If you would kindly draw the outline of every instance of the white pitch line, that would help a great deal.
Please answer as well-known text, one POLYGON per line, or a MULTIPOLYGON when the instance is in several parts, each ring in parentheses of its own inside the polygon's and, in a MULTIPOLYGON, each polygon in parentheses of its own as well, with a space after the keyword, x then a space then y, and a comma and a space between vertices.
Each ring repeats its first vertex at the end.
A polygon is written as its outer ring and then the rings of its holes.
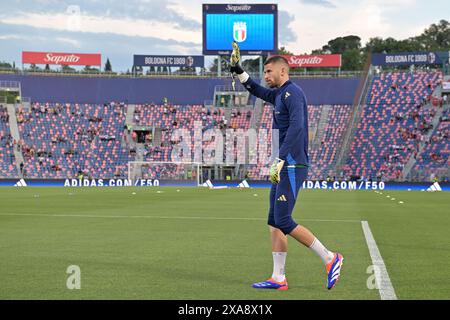
POLYGON ((70 214, 35 214, 19 213, 17 214, 0 214, 0 216, 27 216, 50 217, 59 217, 90 218, 95 218, 118 219, 128 219, 126 218, 135 219, 140 219, 138 218, 147 219, 189 219, 212 220, 267 220, 262 218, 240 217, 213 217, 187 216, 157 216, 129 215, 108 215, 70 214))
POLYGON ((362 220, 343 219, 344 220, 334 219, 298 219, 300 222, 303 221, 321 222, 341 222, 356 223, 360 223, 361 221, 362 220))
POLYGON ((369 250, 370 255, 374 266, 375 275, 381 300, 398 300, 396 295, 384 262, 367 221, 361 221, 362 227, 364 234, 369 250))
MULTIPOLYGON (((26 216, 49 217, 66 217, 85 218, 89 218, 126 219, 126 218, 137 219, 141 218, 144 219, 185 219, 208 220, 236 220, 259 221, 266 221, 267 218, 238 217, 211 217, 203 216, 205 217, 197 216, 158 216, 128 215, 93 215, 71 214, 45 214, 23 213, 2 213, 0 216, 26 216)), ((343 222, 360 223, 360 220, 349 220, 327 219, 300 219, 300 221, 325 222, 343 222)))

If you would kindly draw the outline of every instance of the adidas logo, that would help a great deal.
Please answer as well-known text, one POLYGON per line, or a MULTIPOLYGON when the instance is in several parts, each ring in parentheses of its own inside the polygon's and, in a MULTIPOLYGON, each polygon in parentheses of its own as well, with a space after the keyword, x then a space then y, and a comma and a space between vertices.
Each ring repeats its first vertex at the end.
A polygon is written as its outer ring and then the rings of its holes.
POLYGON ((204 183, 201 185, 204 187, 206 187, 210 189, 224 189, 229 187, 227 186, 214 186, 210 180, 209 179, 204 183))
POLYGON ((250 187, 247 181, 245 180, 243 180, 238 186, 238 188, 250 188, 250 187))
POLYGON ((212 188, 214 187, 211 181, 209 179, 204 183, 202 185, 203 187, 207 187, 212 188))
POLYGON ((285 95, 285 99, 289 97, 290 96, 289 92, 286 91, 285 95))
POLYGON ((442 191, 442 190, 438 182, 436 182, 430 186, 426 191, 431 192, 433 192, 442 191))
POLYGON ((288 200, 286 198, 285 196, 286 195, 282 195, 276 200, 284 202, 288 200))
POLYGON ((13 185, 16 187, 26 187, 27 185, 24 179, 20 179, 16 184, 13 185))

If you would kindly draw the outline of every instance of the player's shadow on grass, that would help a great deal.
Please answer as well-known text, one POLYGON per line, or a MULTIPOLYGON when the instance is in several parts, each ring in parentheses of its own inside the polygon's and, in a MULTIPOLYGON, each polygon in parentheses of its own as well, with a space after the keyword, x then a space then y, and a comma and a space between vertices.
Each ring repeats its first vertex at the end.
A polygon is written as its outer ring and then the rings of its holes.
MULTIPOLYGON (((186 281, 188 282, 194 280, 198 281, 206 286, 217 288, 217 285, 236 287, 244 289, 252 290, 256 292, 267 292, 270 290, 260 290, 252 288, 253 282, 263 281, 265 277, 260 277, 260 279, 246 276, 244 280, 242 276, 238 276, 238 272, 234 272, 235 276, 228 275, 227 273, 221 273, 220 270, 209 270, 206 268, 200 268, 196 271, 180 267, 171 267, 154 270, 162 277, 172 281, 186 281)), ((303 283, 294 284, 296 283, 289 284, 289 290, 301 291, 316 290, 318 286, 309 284, 303 283)))
POLYGON ((220 270, 209 270, 206 268, 202 268, 195 271, 194 270, 181 267, 177 267, 169 268, 166 267, 159 270, 154 270, 162 277, 172 280, 183 280, 190 281, 194 280, 199 281, 205 283, 218 283, 227 285, 234 284, 242 285, 243 282, 236 277, 230 277, 225 273, 221 273, 220 270))

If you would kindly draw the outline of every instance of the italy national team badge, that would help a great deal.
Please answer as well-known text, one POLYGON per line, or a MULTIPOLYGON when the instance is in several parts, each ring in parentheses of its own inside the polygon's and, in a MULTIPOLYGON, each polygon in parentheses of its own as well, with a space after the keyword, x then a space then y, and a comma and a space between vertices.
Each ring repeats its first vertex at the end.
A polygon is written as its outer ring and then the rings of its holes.
POLYGON ((234 22, 233 29, 233 37, 236 42, 243 42, 246 40, 247 36, 247 27, 246 22, 234 22))

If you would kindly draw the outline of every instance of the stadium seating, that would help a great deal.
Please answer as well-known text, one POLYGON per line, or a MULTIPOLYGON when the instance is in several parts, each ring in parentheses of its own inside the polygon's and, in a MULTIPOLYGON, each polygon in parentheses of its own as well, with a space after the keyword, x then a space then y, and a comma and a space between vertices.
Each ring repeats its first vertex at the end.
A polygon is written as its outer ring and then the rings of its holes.
MULTIPOLYGON (((428 180, 432 174, 441 173, 448 167, 448 108, 437 128, 430 127, 436 112, 436 107, 425 106, 432 92, 442 78, 442 72, 420 71, 415 73, 405 72, 384 73, 373 78, 350 148, 344 172, 346 176, 356 175, 387 180, 402 178, 400 173, 410 157, 416 157, 417 161, 411 171, 411 177, 428 180), (418 148, 427 132, 434 133, 420 155, 418 148)), ((30 109, 19 108, 16 112, 21 139, 20 144, 25 161, 25 178, 73 178, 80 170, 88 176, 100 178, 128 177, 128 162, 137 160, 135 145, 129 140, 125 124, 127 103, 55 103, 54 98, 42 103, 33 103, 30 109)), ((180 150, 180 138, 174 134, 176 129, 186 129, 192 137, 188 144, 193 151, 195 136, 195 121, 201 123, 203 133, 210 129, 237 129, 250 130, 253 118, 253 110, 243 109, 228 110, 220 108, 209 110, 201 103, 189 98, 193 103, 172 104, 172 99, 165 105, 152 102, 136 105, 132 124, 162 130, 161 140, 158 144, 151 140, 144 143, 143 161, 174 161, 173 150, 180 150)), ((335 168, 337 156, 343 145, 344 134, 349 124, 352 111, 350 95, 354 93, 355 79, 339 79, 332 83, 346 86, 343 95, 329 89, 328 84, 321 91, 328 97, 323 99, 328 105, 313 102, 321 100, 315 82, 303 82, 310 79, 296 79, 308 94, 309 129, 309 156, 310 160, 309 179, 323 179, 328 175, 336 175, 335 168), (323 113, 327 105, 327 114, 323 113)), ((8 121, 0 119, 0 177, 18 177, 8 121)), ((264 105, 258 130, 267 130, 269 147, 272 133, 272 106, 264 105)), ((247 165, 247 178, 267 180, 269 163, 247 165)), ((212 79, 197 79, 195 88, 185 87, 181 92, 205 90, 213 90, 215 83, 212 79)), ((234 160, 245 158, 245 149, 235 143, 224 147, 233 149, 234 160)), ((66 79, 57 88, 65 91, 72 84, 76 84, 76 91, 86 87, 86 82, 70 81, 66 79)), ((181 87, 187 84, 186 79, 165 79, 163 87, 170 84, 181 87)), ((94 78, 92 84, 116 83, 94 78)), ((151 84, 158 79, 133 79, 144 83, 151 84)), ((213 145, 216 141, 203 141, 203 148, 213 145)), ((184 169, 176 167, 173 177, 181 174, 184 169)), ((23 76, 29 87, 35 80, 23 76)), ((54 80, 44 81, 44 87, 54 80)), ((149 177, 154 173, 149 171, 145 176, 149 177)), ((7 114, 4 107, 0 115, 7 114)), ((90 99, 87 95, 78 100, 90 99)), ((108 95, 109 89, 101 94, 108 95)))
POLYGON ((409 157, 416 151, 418 142, 425 132, 420 129, 423 122, 429 125, 431 117, 428 110, 422 110, 424 105, 436 86, 442 79, 442 72, 395 72, 382 74, 373 78, 365 105, 362 111, 361 120, 358 124, 355 136, 352 143, 345 171, 346 176, 355 175, 368 178, 399 179, 403 168, 409 157))
MULTIPOLYGON (((182 127, 188 129, 190 133, 193 137, 194 121, 201 121, 204 131, 208 129, 218 129, 223 128, 248 130, 250 128, 251 112, 241 112, 236 109, 231 110, 231 120, 226 128, 223 124, 223 114, 220 108, 216 114, 212 113, 208 114, 207 110, 201 106, 173 106, 172 113, 171 108, 158 105, 139 105, 136 109, 137 117, 135 117, 135 123, 140 125, 160 127, 165 129, 162 140, 161 146, 149 146, 144 161, 170 161, 174 144, 171 143, 171 137, 175 128, 173 125, 175 121, 182 124, 182 127)), ((326 149, 325 153, 328 157, 321 160, 321 164, 328 161, 328 166, 331 166, 337 147, 337 141, 341 136, 331 134, 333 130, 332 123, 343 123, 348 120, 349 106, 337 106, 340 110, 330 114, 331 117, 326 132, 330 131, 327 137, 328 141, 325 145, 331 147, 326 149), (336 116, 347 113, 346 117, 340 118, 336 116)), ((248 165, 248 177, 254 179, 267 179, 267 164, 248 165)), ((266 105, 264 108, 261 123, 261 129, 268 129, 268 137, 271 138, 272 111, 270 106, 266 105)), ((310 121, 317 122, 320 115, 321 106, 309 106, 310 117, 310 121)), ((234 159, 244 159, 244 148, 234 147, 234 159)), ((316 169, 316 176, 322 174, 325 170, 316 169)), ((194 146, 192 139, 190 146, 192 151, 194 146)), ((209 144, 204 141, 204 146, 209 144)), ((224 158, 226 154, 226 147, 225 149, 224 158)), ((318 168, 318 164, 313 167, 318 168)))
POLYGON ((194 150, 194 127, 196 121, 200 123, 202 128, 203 132, 210 129, 243 129, 247 130, 250 126, 251 112, 242 113, 236 109, 232 109, 230 123, 225 119, 224 111, 220 108, 213 111, 209 111, 201 105, 187 106, 169 106, 149 104, 150 105, 138 105, 135 112, 134 123, 138 125, 147 126, 164 129, 160 146, 150 145, 146 146, 147 151, 144 157, 144 161, 170 161, 173 148, 178 142, 177 137, 174 136, 174 129, 187 129, 192 138, 189 143, 189 147, 194 150), (172 138, 176 139, 173 142, 172 138))
POLYGON ((23 141, 22 146, 25 162, 26 178, 74 178, 80 170, 88 176, 110 178, 117 176, 124 176, 127 169, 127 162, 131 159, 127 148, 121 147, 125 121, 124 107, 119 105, 114 106, 110 104, 101 105, 57 104, 43 104, 35 103, 29 111, 18 109, 17 114, 20 133, 23 141))
POLYGON ((7 111, 6 107, 0 106, 0 178, 13 178, 17 177, 17 168, 15 162, 13 147, 13 140, 10 135, 10 131, 9 124, 7 120, 8 118, 7 111))
POLYGON ((416 162, 411 172, 411 178, 416 180, 427 181, 432 181, 434 176, 439 174, 445 177, 450 166, 449 158, 450 150, 450 111, 448 107, 442 116, 442 120, 428 142, 426 142, 425 147, 421 154, 417 157, 416 162))
MULTIPOLYGON (((324 129, 323 136, 319 146, 315 146, 311 145, 310 150, 310 160, 311 166, 309 172, 309 177, 312 179, 323 179, 329 175, 334 176, 335 175, 334 168, 337 158, 338 153, 343 142, 345 130, 348 127, 352 106, 348 105, 334 105, 332 108, 328 116, 328 120, 324 129)), ((316 112, 317 114, 320 110, 312 113, 312 122, 317 121, 314 117, 316 112)))

